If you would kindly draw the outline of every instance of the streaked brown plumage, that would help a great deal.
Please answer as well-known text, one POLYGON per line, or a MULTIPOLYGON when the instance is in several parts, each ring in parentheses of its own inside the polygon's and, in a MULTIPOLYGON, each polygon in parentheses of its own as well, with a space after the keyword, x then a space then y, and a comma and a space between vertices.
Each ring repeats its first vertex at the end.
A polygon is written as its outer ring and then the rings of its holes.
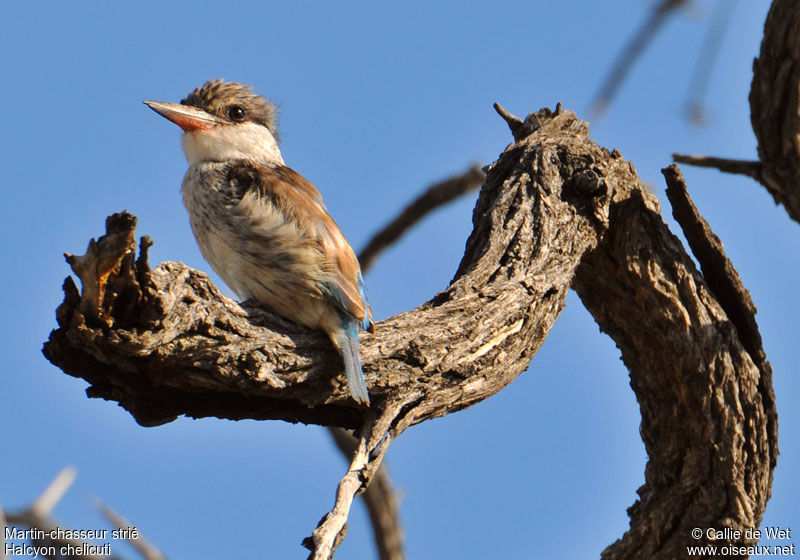
POLYGON ((152 108, 184 129, 183 146, 190 165, 182 185, 184 203, 189 213, 192 229, 204 256, 218 274, 241 298, 258 301, 291 320, 326 332, 343 356, 350 390, 356 400, 365 404, 369 402, 358 355, 358 329, 375 330, 356 256, 338 227, 328 214, 318 190, 299 174, 285 165, 278 148, 274 106, 242 84, 213 80, 190 93, 179 105, 159 102, 145 102, 152 108))

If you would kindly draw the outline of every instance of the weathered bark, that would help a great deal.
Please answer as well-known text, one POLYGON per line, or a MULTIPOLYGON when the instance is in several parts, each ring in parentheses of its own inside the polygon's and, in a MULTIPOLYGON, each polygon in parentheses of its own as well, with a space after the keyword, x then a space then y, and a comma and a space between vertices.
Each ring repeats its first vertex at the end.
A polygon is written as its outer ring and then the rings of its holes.
MULTIPOLYGON (((585 258, 576 276, 575 289, 604 332, 610 334, 620 349, 642 412, 641 434, 649 457, 639 501, 630 508, 631 527, 624 537, 603 551, 604 559, 650 558, 667 559, 687 557, 687 546, 710 544, 704 532, 709 528, 741 530, 742 538, 715 541, 718 546, 754 544, 742 537, 747 528, 758 527, 771 492, 772 474, 777 456, 777 418, 771 381, 771 370, 760 345, 751 302, 734 301, 730 317, 660 216, 657 199, 644 189, 617 189, 609 216, 608 231, 601 244, 585 258), (704 531, 700 540, 690 536, 695 527, 704 531), (744 315, 737 325, 731 317, 736 310, 744 315)), ((726 280, 716 280, 717 291, 730 301, 733 290, 725 290, 726 280)), ((716 257, 728 265, 719 245, 716 257)), ((673 180, 677 167, 666 171, 673 180)), ((734 270, 731 285, 739 281, 734 270)))
MULTIPOLYGON (((602 192, 586 191, 579 179, 559 175, 559 143, 566 139, 601 151, 586 141, 587 125, 567 113, 543 120, 544 131, 505 152, 490 171, 475 212, 475 228, 458 272, 449 288, 415 310, 379 322, 374 335, 362 338, 362 358, 371 397, 378 404, 418 390, 424 397, 404 412, 404 426, 461 409, 497 392, 524 370, 563 306, 564 297, 583 252, 597 242, 595 210, 602 212, 602 192)), ((89 395, 116 400, 146 426, 167 421, 178 415, 287 420, 359 428, 363 411, 348 398, 336 352, 321 333, 300 327, 255 307, 241 307, 220 295, 204 274, 177 263, 165 263, 150 273, 143 258, 132 273, 132 246, 119 259, 122 278, 139 278, 138 293, 124 298, 106 297, 97 313, 89 315, 71 280, 66 281, 67 296, 58 313, 59 325, 44 348, 46 356, 63 369, 90 382, 89 395)), ((112 274, 108 289, 122 293, 112 274)), ((108 260, 101 254, 88 260, 108 260)), ((87 277, 85 285, 98 283, 87 277)))
MULTIPOLYGON (((650 457, 640 501, 631 508, 631 530, 603 554, 608 558, 672 558, 685 556, 684 546, 703 543, 690 537, 692 527, 750 527, 758 524, 768 497, 777 449, 771 382, 765 358, 756 366, 733 322, 661 218, 655 197, 644 188, 630 163, 588 140, 588 126, 560 108, 554 114, 545 109, 523 121, 504 113, 516 139, 490 168, 473 215, 474 227, 458 270, 449 288, 415 310, 378 322, 375 335, 362 337, 362 357, 372 403, 359 443, 360 454, 340 486, 336 508, 351 501, 358 469, 376 470, 371 454, 385 451, 381 433, 394 438, 410 425, 468 407, 502 389, 527 368, 563 306, 567 290, 573 285, 604 331, 610 334, 622 351, 642 412, 641 432, 650 457)), ((65 284, 66 297, 58 312, 59 325, 45 346, 45 355, 68 373, 90 381, 89 395, 117 401, 144 425, 163 423, 179 415, 283 420, 358 428, 367 413, 350 400, 341 374, 341 361, 323 334, 300 327, 255 307, 238 305, 220 295, 203 274, 178 263, 164 263, 151 273, 143 256, 134 267, 131 243, 117 257, 118 266, 99 282, 91 273, 95 261, 107 262, 103 247, 119 247, 112 236, 92 246, 77 273, 90 275, 81 282, 99 288, 99 309, 86 304, 69 278, 65 284)), ((308 545, 312 546, 323 531, 332 550, 343 526, 340 514, 337 523, 323 522, 308 545)), ((131 239, 124 227, 115 234, 131 239)))
POLYGON ((750 93, 751 122, 758 142, 758 153, 760 161, 760 180, 773 197, 776 203, 783 204, 792 219, 800 223, 800 99, 800 4, 794 0, 774 0, 766 20, 760 53, 753 66, 754 73, 750 93))

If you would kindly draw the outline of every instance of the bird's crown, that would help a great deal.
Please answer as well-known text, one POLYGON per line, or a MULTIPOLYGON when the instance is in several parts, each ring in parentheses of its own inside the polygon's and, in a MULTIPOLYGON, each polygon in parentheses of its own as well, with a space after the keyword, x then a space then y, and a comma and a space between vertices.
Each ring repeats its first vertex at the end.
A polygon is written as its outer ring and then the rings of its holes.
POLYGON ((207 82, 193 91, 185 98, 181 100, 181 104, 195 107, 203 110, 215 116, 233 123, 242 122, 252 122, 260 124, 269 129, 277 142, 278 134, 276 121, 277 109, 275 105, 268 100, 252 91, 252 86, 234 82, 227 82, 221 79, 215 79, 207 82))

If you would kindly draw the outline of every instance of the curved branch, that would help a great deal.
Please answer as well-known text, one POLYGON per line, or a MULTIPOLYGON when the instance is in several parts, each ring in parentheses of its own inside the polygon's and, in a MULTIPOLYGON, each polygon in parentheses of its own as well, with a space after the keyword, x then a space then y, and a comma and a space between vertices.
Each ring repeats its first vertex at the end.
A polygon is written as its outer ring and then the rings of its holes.
MULTIPOLYGON (((259 308, 238 305, 219 294, 204 274, 177 263, 164 263, 150 273, 143 255, 134 266, 131 246, 113 242, 118 234, 129 240, 128 217, 121 215, 109 220, 109 236, 92 245, 76 274, 95 271, 94 262, 109 262, 103 247, 126 249, 98 291, 128 295, 93 299, 103 303, 98 310, 85 305, 71 279, 65 282, 66 298, 58 313, 59 325, 43 349, 47 357, 65 371, 90 381, 89 395, 117 401, 145 426, 166 422, 180 415, 284 420, 359 428, 365 411, 350 400, 341 373, 341 360, 322 334, 293 324, 259 308)), ((491 169, 473 217, 475 228, 456 277, 447 290, 417 309, 379 322, 374 335, 362 338, 362 353, 365 375, 377 408, 413 391, 423 395, 397 420, 405 426, 470 406, 500 390, 524 370, 560 312, 573 273, 583 253, 598 241, 592 216, 604 199, 601 191, 586 190, 583 174, 575 180, 559 173, 559 152, 567 142, 578 149, 602 151, 587 140, 587 126, 568 111, 554 117, 548 110, 536 133, 506 151, 491 169), (534 161, 547 162, 532 170, 534 161)), ((84 284, 95 286, 96 278, 81 279, 84 284)))
POLYGON ((637 558, 670 559, 687 557, 687 546, 707 544, 745 546, 755 544, 744 536, 747 528, 758 527, 770 493, 777 454, 777 417, 769 365, 760 348, 749 350, 742 337, 753 343, 752 333, 740 329, 717 300, 679 241, 664 224, 656 197, 642 188, 616 190, 610 212, 608 230, 601 244, 585 258, 575 277, 575 290, 602 330, 610 335, 622 352, 642 414, 640 431, 649 457, 643 485, 638 491, 640 498, 628 511, 632 521, 628 533, 602 553, 605 560, 637 558), (729 528, 740 532, 738 537, 710 542, 705 535, 698 540, 691 536, 692 528, 729 528))
MULTIPOLYGON (((373 404, 367 411, 350 400, 341 373, 341 360, 323 335, 290 323, 258 308, 242 307, 221 296, 204 275, 178 263, 164 263, 151 273, 144 253, 134 265, 131 246, 121 255, 105 280, 81 279, 106 295, 96 298, 102 310, 85 303, 70 279, 65 282, 66 297, 57 314, 59 325, 43 349, 47 357, 67 372, 90 381, 89 395, 117 401, 144 425, 168 421, 178 415, 287 420, 359 428, 367 421, 362 450, 376 450, 374 463, 357 452, 352 471, 373 472, 386 446, 375 447, 382 433, 393 439, 411 425, 467 407, 498 392, 527 368, 563 306, 567 290, 573 285, 601 328, 610 334, 622 351, 642 413, 641 433, 650 457, 639 502, 630 508, 631 529, 604 553, 605 558, 683 558, 686 544, 702 544, 689 535, 692 527, 757 527, 768 497, 777 450, 775 409, 768 363, 755 364, 740 340, 737 328, 659 215, 658 203, 618 152, 601 149, 588 139, 588 126, 568 111, 543 111, 527 117, 519 130, 528 134, 507 148, 489 170, 472 218, 474 227, 461 263, 448 289, 416 309, 379 322, 375 334, 361 340, 364 368, 373 404), (372 418, 380 418, 381 430, 375 430, 372 418)), ((341 506, 364 488, 347 475, 331 519, 314 545, 333 551, 342 534, 341 506)), ((109 262, 102 248, 126 246, 103 239, 91 245, 81 272, 96 270, 92 262, 109 262)), ((746 539, 728 538, 715 544, 747 544, 746 539)))

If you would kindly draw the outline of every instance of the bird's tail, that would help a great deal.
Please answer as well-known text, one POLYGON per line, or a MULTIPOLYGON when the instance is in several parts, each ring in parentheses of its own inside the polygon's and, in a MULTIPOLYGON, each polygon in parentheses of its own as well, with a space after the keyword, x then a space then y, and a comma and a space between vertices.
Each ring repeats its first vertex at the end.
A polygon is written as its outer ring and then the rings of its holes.
POLYGON ((359 354, 358 324, 355 322, 350 322, 332 335, 333 341, 340 351, 344 362, 347 381, 349 390, 354 399, 360 403, 369 405, 369 397, 363 375, 359 354))

